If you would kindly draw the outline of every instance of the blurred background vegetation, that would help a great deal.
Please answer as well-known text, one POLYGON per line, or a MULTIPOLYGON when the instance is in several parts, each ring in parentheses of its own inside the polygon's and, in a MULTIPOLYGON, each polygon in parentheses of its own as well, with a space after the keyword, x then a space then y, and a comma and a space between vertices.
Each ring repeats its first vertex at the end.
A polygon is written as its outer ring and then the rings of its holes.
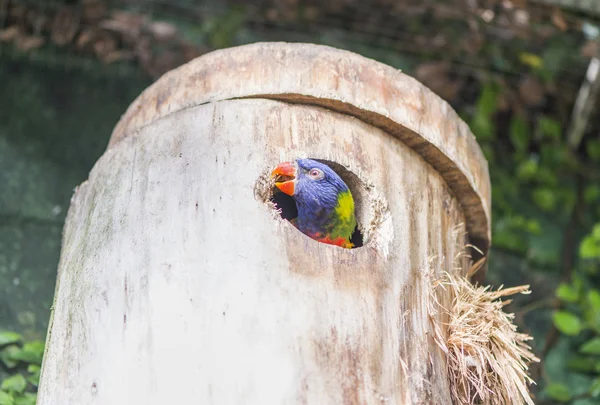
POLYGON ((534 349, 542 361, 530 370, 539 385, 532 387, 536 403, 600 404, 600 122, 594 102, 598 93, 600 1, 592 0, 204 0, 96 0, 46 1, 0 0, 0 249, 0 405, 34 404, 43 344, 52 303, 62 227, 74 187, 83 181, 106 146, 111 130, 132 100, 147 86, 165 72, 210 50, 259 41, 313 42, 350 50, 391 65, 417 78, 450 103, 471 126, 489 162, 493 188, 493 242, 486 282, 495 285, 531 284, 533 293, 508 306, 521 330, 534 336, 534 349))

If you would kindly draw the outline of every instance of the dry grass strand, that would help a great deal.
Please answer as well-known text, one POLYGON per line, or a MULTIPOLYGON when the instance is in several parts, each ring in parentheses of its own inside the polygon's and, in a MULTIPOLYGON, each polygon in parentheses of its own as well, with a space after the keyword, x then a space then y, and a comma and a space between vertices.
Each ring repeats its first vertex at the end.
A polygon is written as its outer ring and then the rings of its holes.
POLYGON ((528 285, 520 286, 492 291, 489 286, 483 287, 474 285, 468 280, 482 265, 481 259, 471 267, 466 276, 444 273, 443 278, 436 283, 433 289, 430 310, 435 339, 437 343, 447 356, 447 365, 453 400, 457 404, 474 404, 491 405, 522 404, 535 405, 529 393, 529 385, 535 382, 528 376, 528 368, 531 363, 538 361, 527 342, 533 339, 528 335, 518 332, 514 321, 514 314, 505 313, 502 309, 512 301, 500 299, 516 294, 530 294, 528 285), (444 308, 438 301, 439 294, 450 294, 450 308, 444 308), (436 315, 440 312, 446 315, 447 324, 441 325, 436 315))

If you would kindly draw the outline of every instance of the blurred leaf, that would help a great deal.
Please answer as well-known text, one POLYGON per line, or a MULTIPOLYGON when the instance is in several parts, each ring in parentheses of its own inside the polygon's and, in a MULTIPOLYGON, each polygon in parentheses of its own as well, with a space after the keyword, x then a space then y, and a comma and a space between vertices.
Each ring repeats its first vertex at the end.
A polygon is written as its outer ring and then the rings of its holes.
POLYGON ((571 395, 569 387, 564 384, 560 383, 550 383, 546 388, 546 392, 549 397, 555 400, 562 402, 567 402, 571 399, 571 395))
POLYGON ((8 368, 12 368, 17 366, 18 361, 14 359, 14 356, 22 350, 16 345, 10 345, 3 348, 0 352, 0 361, 8 368))
POLYGON ((600 354, 600 337, 597 337, 590 340, 581 346, 580 351, 581 353, 586 354, 600 354))
POLYGON ((508 231, 504 231, 495 234, 494 238, 496 246, 515 252, 520 252, 524 254, 527 249, 527 243, 519 236, 514 233, 508 231))
POLYGON ((11 392, 22 393, 25 389, 27 385, 25 378, 20 374, 15 374, 3 380, 2 385, 1 383, 0 389, 6 391, 11 392))
MULTIPOLYGON (((589 275, 596 275, 599 273, 600 269, 599 263, 597 263, 590 261, 586 261, 588 262, 582 262, 581 265, 581 270, 585 273, 589 275)), ((600 310, 598 313, 600 314, 600 310)))
POLYGON ((492 66, 497 69, 502 70, 509 69, 512 63, 507 60, 505 52, 501 49, 503 48, 500 43, 494 41, 490 41, 488 45, 490 49, 492 66))
POLYGON ((541 235, 542 231, 542 229, 538 221, 533 219, 532 219, 527 222, 526 228, 529 233, 536 235, 541 235))
POLYGON ((495 128, 494 124, 491 119, 477 113, 470 125, 472 130, 478 141, 483 141, 493 139, 495 135, 495 128))
POLYGON ((560 332, 566 335, 573 336, 577 335, 581 332, 582 328, 582 324, 580 319, 575 315, 569 312, 565 311, 558 311, 553 314, 553 320, 554 324, 560 332))
POLYGON ((557 191, 559 196, 562 201, 562 204, 560 204, 563 210, 562 211, 566 213, 571 213, 575 205, 576 199, 576 194, 574 189, 568 188, 559 188, 557 191))
POLYGON ((492 119, 493 114, 497 111, 497 101, 498 93, 495 87, 491 82, 484 84, 476 104, 474 115, 471 122, 471 129, 479 141, 495 139, 495 125, 492 119))
POLYGON ((583 373, 589 373, 594 371, 596 366, 596 360, 591 357, 585 357, 577 356, 570 358, 567 362, 567 367, 572 371, 583 373))
POLYGON ((535 204, 542 210, 547 212, 552 211, 555 209, 557 201, 556 199, 556 195, 555 191, 549 188, 538 188, 533 191, 532 197, 535 204))
POLYGON ((587 306, 585 309, 585 319, 588 324, 592 329, 598 333, 600 333, 600 292, 596 289, 591 289, 587 294, 587 306))
POLYGON ((598 398, 596 397, 600 396, 600 378, 595 378, 590 386, 589 391, 590 395, 594 398, 598 398))
POLYGON ((541 159, 545 165, 554 170, 563 166, 571 168, 576 166, 576 162, 571 159, 568 151, 566 148, 551 144, 546 143, 540 146, 540 151, 541 159))
POLYGON ((561 139, 562 133, 562 127, 559 121, 546 116, 541 116, 538 121, 538 126, 542 134, 546 137, 548 137, 558 141, 561 139))
POLYGON ((557 289, 556 293, 557 297, 566 302, 573 303, 577 301, 579 297, 578 291, 570 285, 565 283, 561 283, 557 289))
POLYGON ((597 241, 600 241, 600 222, 593 227, 592 234, 593 238, 597 241))
POLYGON ((588 301, 592 308, 592 309, 600 312, 600 293, 597 289, 593 289, 588 292, 588 301))
POLYGON ((542 58, 534 54, 526 52, 523 52, 519 54, 519 59, 522 63, 531 67, 535 69, 539 69, 543 66, 543 62, 542 58))
POLYGON ((15 399, 15 405, 35 405, 36 401, 37 395, 33 393, 26 392, 21 396, 15 399))
POLYGON ((537 179, 540 183, 545 185, 549 187, 556 187, 558 183, 558 177, 556 172, 545 166, 539 166, 537 175, 537 179))
POLYGON ((27 381, 29 381, 32 385, 37 386, 39 385, 40 374, 41 372, 41 367, 39 366, 34 364, 30 364, 27 369, 27 371, 31 374, 27 377, 27 381))
POLYGON ((516 172, 517 178, 521 180, 531 180, 535 178, 538 170, 538 161, 530 158, 521 162, 518 166, 516 172))
POLYGON ((588 155, 594 160, 600 160, 600 140, 595 139, 591 139, 586 142, 586 150, 588 155))
POLYGON ((572 278, 572 284, 573 288, 577 291, 582 291, 586 285, 584 280, 579 274, 575 273, 574 274, 572 278))
POLYGON ((600 313, 596 311, 590 310, 584 310, 583 317, 586 323, 587 327, 588 327, 598 334, 600 334, 600 313))
POLYGON ((476 106, 477 115, 480 115, 488 119, 490 119, 497 110, 497 101, 498 93, 495 87, 490 83, 483 84, 484 85, 476 106))
POLYGON ((581 241, 579 253, 581 258, 585 259, 589 259, 596 258, 600 256, 600 248, 594 237, 592 235, 588 235, 581 241))
POLYGON ((556 77, 562 70, 567 62, 573 55, 573 49, 577 48, 578 45, 575 38, 563 35, 550 38, 550 41, 546 42, 542 53, 543 67, 538 72, 546 82, 551 82, 555 81, 556 77))
POLYGON ((15 405, 14 399, 12 395, 3 391, 0 391, 0 405, 15 405))
POLYGON ((12 357, 15 360, 19 360, 28 363, 36 364, 41 365, 44 349, 44 343, 40 341, 33 341, 25 344, 21 350, 12 357))
POLYGON ((558 262, 560 255, 560 240, 557 238, 555 233, 547 227, 545 227, 542 232, 538 235, 531 234, 528 240, 528 244, 527 259, 533 263, 550 266, 558 262))
POLYGON ((595 202, 599 200, 600 198, 600 186, 592 184, 592 185, 587 186, 584 191, 584 199, 587 204, 590 204, 595 202))
POLYGON ((507 217, 500 218, 494 223, 492 224, 493 228, 493 235, 496 245, 504 248, 510 250, 525 253, 527 248, 527 242, 520 233, 515 231, 519 229, 517 223, 519 218, 514 218, 506 216, 507 217))
POLYGON ((494 150, 492 146, 488 143, 481 143, 481 148, 485 157, 488 162, 488 163, 492 164, 494 161, 494 150))
POLYGON ((34 364, 30 364, 31 365, 28 365, 27 370, 30 374, 31 373, 39 372, 41 368, 40 366, 34 364))
POLYGON ((530 139, 529 133, 529 129, 525 120, 520 116, 515 114, 512 118, 510 125, 509 134, 510 139, 513 146, 518 153, 525 153, 528 147, 530 139))
POLYGON ((16 343, 20 342, 22 340, 22 336, 19 334, 15 332, 9 331, 0 331, 0 346, 4 346, 9 344, 16 343))
POLYGON ((214 23, 214 28, 210 34, 210 42, 213 47, 218 48, 223 48, 231 46, 233 42, 233 39, 243 26, 246 16, 244 9, 240 7, 232 7, 214 23))

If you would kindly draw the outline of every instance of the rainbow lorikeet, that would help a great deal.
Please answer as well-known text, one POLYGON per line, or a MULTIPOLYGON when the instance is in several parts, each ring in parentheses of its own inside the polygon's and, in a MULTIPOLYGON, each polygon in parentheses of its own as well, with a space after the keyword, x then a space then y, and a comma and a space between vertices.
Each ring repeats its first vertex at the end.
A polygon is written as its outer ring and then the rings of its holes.
POLYGON ((356 226, 355 210, 354 201, 350 190, 338 174, 325 164, 309 159, 299 159, 293 162, 282 162, 273 170, 272 175, 276 177, 275 186, 280 190, 294 199, 298 210, 298 214, 293 223, 301 232, 318 241, 351 249, 354 245, 350 241, 356 226))

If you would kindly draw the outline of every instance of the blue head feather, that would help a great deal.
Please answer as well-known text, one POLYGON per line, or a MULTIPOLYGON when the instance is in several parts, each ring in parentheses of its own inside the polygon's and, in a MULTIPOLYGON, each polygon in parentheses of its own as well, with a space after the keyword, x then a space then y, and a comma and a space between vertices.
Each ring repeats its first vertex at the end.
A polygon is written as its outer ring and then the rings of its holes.
POLYGON ((311 159, 298 159, 296 162, 298 166, 295 188, 294 197, 298 210, 298 216, 296 220, 296 225, 300 231, 309 234, 323 233, 327 234, 336 223, 332 220, 338 203, 339 194, 350 191, 347 186, 337 173, 332 170, 329 166, 311 159), (319 169, 323 174, 322 178, 316 179, 312 178, 309 174, 312 169, 319 169))

